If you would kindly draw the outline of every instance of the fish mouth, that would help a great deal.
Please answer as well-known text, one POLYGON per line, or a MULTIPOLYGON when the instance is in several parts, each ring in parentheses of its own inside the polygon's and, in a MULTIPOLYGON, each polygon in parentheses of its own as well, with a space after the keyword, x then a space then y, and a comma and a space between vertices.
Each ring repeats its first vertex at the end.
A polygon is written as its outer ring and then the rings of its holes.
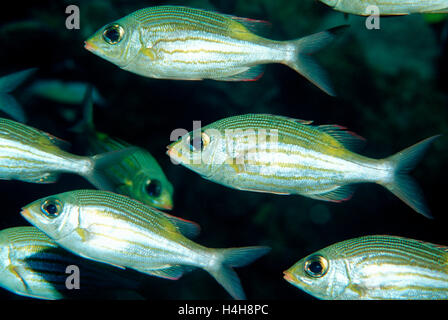
POLYGON ((89 42, 90 41, 85 41, 84 44, 84 48, 89 51, 94 51, 98 49, 99 48, 95 45, 89 42))
POLYGON ((289 282, 291 283, 295 283, 296 281, 296 280, 292 274, 288 271, 284 271, 283 273, 284 275, 284 279, 289 282))
POLYGON ((30 210, 26 208, 22 208, 20 213, 25 219, 29 221, 30 219, 31 221, 32 216, 30 210))
POLYGON ((173 160, 178 161, 180 161, 182 156, 180 152, 170 145, 168 147, 167 145, 167 150, 166 154, 173 160))

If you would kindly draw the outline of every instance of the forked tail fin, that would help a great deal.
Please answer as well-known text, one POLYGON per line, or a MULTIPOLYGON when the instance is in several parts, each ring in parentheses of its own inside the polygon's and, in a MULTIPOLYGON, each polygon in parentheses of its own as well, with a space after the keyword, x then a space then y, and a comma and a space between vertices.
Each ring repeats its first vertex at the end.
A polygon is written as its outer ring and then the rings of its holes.
POLYGON ((252 262, 270 251, 270 247, 257 246, 259 247, 248 247, 224 249, 216 249, 219 257, 215 264, 206 269, 227 291, 234 299, 242 300, 246 298, 238 276, 232 267, 242 267, 252 262))
POLYGON ((119 164, 121 161, 131 155, 139 149, 136 147, 127 147, 129 148, 122 149, 101 154, 90 157, 93 165, 91 167, 88 172, 83 174, 86 179, 97 188, 101 190, 114 191, 115 187, 113 179, 105 172, 106 169, 113 165, 119 164))
POLYGON ((392 180, 383 184, 386 188, 407 204, 416 211, 428 218, 432 218, 432 215, 427 207, 420 188, 413 178, 407 174, 417 165, 417 164, 433 141, 441 135, 437 135, 426 139, 386 159, 391 162, 395 168, 392 180))
POLYGON ((335 96, 335 93, 331 85, 326 73, 314 60, 310 55, 323 48, 335 39, 337 35, 347 28, 347 26, 340 26, 295 40, 291 41, 295 48, 295 51, 290 60, 284 63, 302 75, 318 87, 331 96, 335 96))

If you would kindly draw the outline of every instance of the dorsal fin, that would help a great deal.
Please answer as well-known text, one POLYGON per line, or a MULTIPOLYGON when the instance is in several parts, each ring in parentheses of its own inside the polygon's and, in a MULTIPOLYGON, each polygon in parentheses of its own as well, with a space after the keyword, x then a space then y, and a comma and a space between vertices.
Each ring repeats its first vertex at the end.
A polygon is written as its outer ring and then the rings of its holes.
POLYGON ((180 233, 189 238, 193 238, 200 234, 200 227, 197 223, 184 219, 168 214, 164 212, 160 211, 164 215, 176 226, 180 233))
POLYGON ((326 133, 335 139, 345 147, 350 150, 355 151, 360 150, 364 145, 366 139, 351 131, 348 131, 347 128, 339 125, 321 125, 316 127, 321 131, 326 133))
POLYGON ((50 141, 52 144, 64 150, 68 150, 69 149, 71 145, 70 142, 67 141, 50 134, 46 132, 42 132, 50 141))
POLYGON ((267 21, 247 18, 229 15, 224 15, 235 21, 241 24, 251 32, 258 35, 266 35, 271 27, 271 23, 267 21))
POLYGON ((269 116, 275 117, 280 119, 284 119, 285 120, 295 122, 304 125, 309 125, 313 123, 313 120, 306 120, 294 118, 286 116, 277 115, 271 114, 266 114, 269 116))

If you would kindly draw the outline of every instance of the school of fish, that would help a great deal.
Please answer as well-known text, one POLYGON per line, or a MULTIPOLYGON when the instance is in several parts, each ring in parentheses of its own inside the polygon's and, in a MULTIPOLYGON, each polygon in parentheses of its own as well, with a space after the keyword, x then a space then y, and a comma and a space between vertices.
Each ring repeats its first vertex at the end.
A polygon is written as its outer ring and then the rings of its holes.
MULTIPOLYGON (((0 77, 0 110, 15 120, 0 117, 0 180, 16 180, 31 183, 56 183, 61 174, 75 174, 83 177, 98 190, 74 190, 46 196, 22 207, 20 213, 31 225, 0 230, 0 287, 18 295, 47 300, 73 298, 74 292, 67 290, 67 267, 75 265, 81 268, 85 292, 92 295, 111 290, 138 291, 139 280, 126 275, 126 269, 132 269, 140 275, 176 280, 195 269, 207 271, 235 300, 247 298, 234 268, 247 266, 270 252, 270 247, 260 245, 232 248, 208 248, 191 240, 201 231, 198 224, 161 211, 173 209, 173 186, 154 157, 147 150, 96 130, 93 121, 93 103, 104 105, 106 100, 89 83, 40 80, 30 86, 27 93, 64 103, 83 105, 85 118, 71 130, 83 139, 87 155, 70 153, 70 144, 44 131, 25 124, 26 115, 11 93, 38 70, 32 68, 0 77)), ((383 186, 421 215, 433 218, 419 187, 409 174, 440 135, 434 135, 383 159, 369 158, 356 152, 364 139, 340 125, 325 124, 315 125, 312 121, 262 113, 230 116, 188 133, 169 145, 167 153, 171 159, 214 183, 239 190, 285 195, 299 195, 318 200, 340 202, 351 199, 356 183, 374 183, 383 186)), ((181 6, 156 6, 135 11, 102 27, 84 42, 87 50, 127 71, 149 78, 187 80, 252 81, 260 79, 266 64, 279 63, 291 68, 331 96, 336 95, 325 73, 310 56, 333 41, 347 26, 341 26, 289 41, 274 41, 257 34, 267 22, 181 6)), ((448 247, 392 235, 369 235, 335 243, 303 258, 284 272, 284 280, 318 299, 344 300, 381 299, 448 299, 448 247)), ((367 15, 369 6, 377 6, 381 15, 402 15, 416 13, 447 13, 448 3, 442 0, 405 1, 401 0, 320 0, 335 10, 358 15, 367 15)))

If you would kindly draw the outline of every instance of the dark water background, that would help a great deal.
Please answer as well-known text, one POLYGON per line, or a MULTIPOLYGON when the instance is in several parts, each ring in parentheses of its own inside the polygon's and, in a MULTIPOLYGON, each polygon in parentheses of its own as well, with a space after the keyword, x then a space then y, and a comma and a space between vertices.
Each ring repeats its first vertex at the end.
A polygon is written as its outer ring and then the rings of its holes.
MULTIPOLYGON (((402 236, 448 245, 448 219, 446 210, 448 109, 447 92, 448 63, 446 31, 447 20, 437 23, 428 23, 422 15, 381 19, 381 30, 366 30, 363 18, 352 17, 348 19, 317 1, 262 0, 158 1, 39 1, 10 3, 11 8, 0 13, 0 75, 36 66, 40 70, 29 82, 14 92, 28 115, 28 124, 72 142, 76 137, 67 130, 81 118, 82 108, 37 98, 27 98, 21 93, 35 80, 48 78, 92 83, 107 101, 107 108, 95 108, 95 122, 97 129, 149 150, 159 162, 175 189, 173 214, 200 223, 202 231, 196 242, 211 247, 266 245, 272 247, 272 252, 249 266, 237 270, 249 299, 313 299, 284 281, 281 273, 301 258, 330 244, 362 235, 383 234, 402 236), (436 219, 430 220, 419 215, 382 187, 371 184, 359 185, 352 200, 341 204, 326 203, 297 196, 282 196, 233 190, 205 180, 187 169, 173 164, 165 153, 172 130, 182 128, 192 131, 192 120, 201 120, 204 125, 222 118, 244 113, 268 113, 313 120, 318 124, 340 124, 366 138, 367 142, 362 154, 377 158, 386 157, 433 134, 444 134, 430 149, 413 173, 422 188, 429 207, 436 219), (338 94, 337 98, 329 97, 292 70, 282 65, 268 65, 263 77, 258 82, 226 83, 210 81, 193 82, 148 79, 125 71, 85 50, 82 42, 103 25, 142 7, 163 4, 177 4, 217 10, 223 13, 271 21, 272 25, 270 37, 279 40, 293 39, 347 22, 351 27, 341 39, 318 54, 318 59, 328 72, 338 94), (65 29, 65 7, 70 4, 77 4, 81 11, 81 30, 65 29)), ((0 229, 28 224, 18 213, 21 207, 41 197, 70 190, 92 187, 78 176, 64 175, 56 184, 46 185, 9 181, 0 181, 1 209, 0 229)), ((198 270, 175 282, 146 276, 139 294, 148 299, 228 299, 228 295, 206 272, 198 270)), ((0 289, 0 299, 16 299, 12 294, 0 289)), ((80 155, 83 146, 74 146, 80 155)))

